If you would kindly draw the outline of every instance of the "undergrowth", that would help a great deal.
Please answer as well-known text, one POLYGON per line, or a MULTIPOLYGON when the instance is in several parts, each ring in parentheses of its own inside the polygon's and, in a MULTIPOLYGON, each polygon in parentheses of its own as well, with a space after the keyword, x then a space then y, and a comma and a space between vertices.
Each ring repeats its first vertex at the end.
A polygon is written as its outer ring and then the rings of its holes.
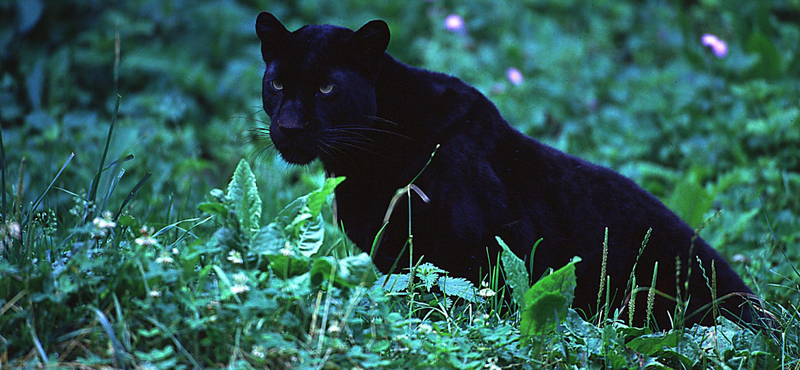
POLYGON ((496 291, 485 286, 479 288, 428 263, 417 264, 410 272, 379 277, 367 254, 353 252, 337 229, 327 227, 321 212, 341 178, 328 178, 320 188, 288 204, 273 221, 261 221, 261 198, 250 165, 241 160, 226 190, 213 190, 197 208, 204 215, 154 227, 119 209, 116 216, 86 199, 66 190, 81 207, 74 213, 69 233, 64 228, 65 220, 53 220, 33 207, 5 221, 0 281, 2 344, 1 364, 15 367, 214 368, 456 368, 460 369, 541 368, 755 368, 796 367, 799 353, 795 307, 774 311, 787 325, 774 337, 741 328, 722 318, 716 327, 699 327, 662 332, 628 326, 613 314, 597 323, 587 322, 568 307, 575 284, 574 261, 530 285, 524 262, 506 250, 502 256, 502 268, 514 306, 495 298, 496 291))

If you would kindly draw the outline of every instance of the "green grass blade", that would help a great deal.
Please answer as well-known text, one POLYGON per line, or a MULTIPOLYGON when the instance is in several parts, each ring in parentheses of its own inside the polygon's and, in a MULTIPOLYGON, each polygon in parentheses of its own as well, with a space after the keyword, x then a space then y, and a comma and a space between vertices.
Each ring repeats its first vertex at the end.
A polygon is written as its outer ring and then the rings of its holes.
POLYGON ((29 212, 27 213, 23 222, 23 225, 27 224, 28 219, 31 213, 35 211, 46 195, 53 186, 57 180, 63 172, 67 166, 76 155, 72 152, 65 163, 42 194, 38 197, 31 207, 29 212))
POLYGON ((96 308, 92 307, 91 309, 97 317, 98 321, 104 329, 106 333, 111 341, 112 347, 114 350, 114 355, 117 361, 119 366, 123 369, 127 369, 122 355, 127 353, 126 352, 121 343, 116 336, 114 332, 113 328, 107 318, 103 312, 96 308))
POLYGON ((116 187, 125 173, 124 169, 120 168, 116 176, 114 176, 109 184, 108 188, 105 193, 101 207, 98 209, 105 210, 112 195, 116 187))
POLYGON ((134 187, 125 199, 114 217, 115 222, 119 217, 126 206, 132 199, 141 187, 152 175, 151 173, 147 173, 134 187))
POLYGON ((104 149, 99 165, 98 170, 91 184, 90 189, 87 206, 87 211, 84 220, 84 225, 92 217, 89 217, 89 206, 95 202, 97 194, 97 190, 104 167, 105 160, 106 160, 114 128, 117 120, 120 104, 121 96, 117 95, 115 106, 104 149))
POLYGON ((48 365, 49 363, 48 357, 39 339, 34 327, 31 323, 30 316, 27 321, 27 325, 30 332, 31 337, 34 342, 36 350, 45 365, 48 365))
POLYGON ((154 318, 150 316, 145 317, 145 319, 154 325, 167 334, 179 350, 192 364, 195 369, 203 369, 204 367, 199 364, 191 355, 180 342, 176 336, 164 325, 159 322, 154 318))

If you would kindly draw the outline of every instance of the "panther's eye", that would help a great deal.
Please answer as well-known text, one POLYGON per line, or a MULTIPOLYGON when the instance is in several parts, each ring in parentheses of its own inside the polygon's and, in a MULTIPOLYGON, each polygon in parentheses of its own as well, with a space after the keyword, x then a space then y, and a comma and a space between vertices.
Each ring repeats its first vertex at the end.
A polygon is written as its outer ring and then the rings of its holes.
POLYGON ((326 85, 321 85, 319 88, 319 90, 322 94, 327 95, 333 92, 335 88, 335 85, 331 84, 324 84, 326 85))
POLYGON ((271 88, 276 91, 281 91, 283 88, 283 86, 281 82, 277 80, 271 80, 270 83, 271 88))

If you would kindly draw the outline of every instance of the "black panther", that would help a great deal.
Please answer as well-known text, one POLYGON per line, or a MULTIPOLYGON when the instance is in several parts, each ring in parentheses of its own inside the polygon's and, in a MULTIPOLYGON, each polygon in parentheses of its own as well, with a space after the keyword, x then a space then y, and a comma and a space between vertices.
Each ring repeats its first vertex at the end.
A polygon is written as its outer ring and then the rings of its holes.
MULTIPOLYGON (((722 315, 749 323, 755 317, 747 298, 753 294, 724 259, 685 223, 653 196, 620 174, 546 146, 511 127, 487 98, 458 78, 405 65, 385 52, 391 35, 385 21, 371 21, 356 31, 330 25, 309 25, 290 33, 272 14, 264 12, 258 15, 256 27, 266 68, 263 78, 263 108, 271 119, 269 135, 280 155, 289 163, 305 164, 319 158, 327 174, 347 177, 335 191, 339 217, 350 240, 368 253, 381 232, 372 260, 386 274, 400 257, 399 266, 407 267, 421 257, 455 275, 480 283, 500 249, 494 237, 499 235, 519 257, 528 259, 535 241, 542 239, 534 254, 532 276, 539 278, 550 268, 562 267, 576 255, 582 258, 576 269, 577 284, 573 306, 588 318, 596 313, 601 271, 604 230, 608 228, 608 272, 613 306, 622 306, 627 283, 648 228, 653 230, 635 270, 638 286, 650 286, 655 262, 659 262, 656 288, 668 296, 689 298, 685 324, 713 324, 711 282, 712 264, 716 273, 716 291, 722 315), (413 182, 417 190, 396 205, 383 232, 386 210, 397 190, 413 182), (403 248, 409 238, 409 218, 413 249, 403 248)), ((658 295, 652 313, 660 328, 674 326, 675 301, 658 295)), ((635 321, 644 323, 646 294, 638 294, 635 321)))

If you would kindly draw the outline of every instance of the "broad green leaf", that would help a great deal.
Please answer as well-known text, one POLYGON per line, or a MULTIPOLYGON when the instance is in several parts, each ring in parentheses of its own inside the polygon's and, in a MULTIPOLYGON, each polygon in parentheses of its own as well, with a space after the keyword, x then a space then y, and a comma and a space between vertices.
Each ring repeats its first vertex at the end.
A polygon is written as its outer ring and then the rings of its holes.
POLYGON ((476 293, 477 289, 471 282, 463 278, 455 277, 443 276, 438 278, 438 285, 440 289, 446 295, 459 297, 469 302, 477 303, 478 299, 476 293))
POLYGON ((756 30, 750 34, 745 44, 745 50, 750 53, 757 54, 760 58, 751 71, 754 77, 761 78, 779 78, 783 73, 783 65, 781 55, 774 43, 764 34, 756 30))
POLYGON ((571 309, 568 311, 567 318, 564 323, 568 332, 576 337, 581 339, 586 351, 595 355, 603 355, 603 333, 602 329, 592 323, 586 321, 575 311, 571 309))
POLYGON ((416 269, 416 275, 422 282, 428 291, 432 288, 439 278, 440 275, 447 272, 437 267, 431 263, 426 262, 419 265, 416 269))
MULTIPOLYGON (((669 332, 662 332, 651 334, 642 335, 631 340, 627 345, 627 347, 639 353, 647 355, 656 355, 663 352, 667 348, 675 347, 681 337, 679 331, 671 331, 669 332)), ((687 334, 684 340, 689 339, 687 334)))
POLYGON ((337 177, 335 178, 326 178, 326 179, 323 185, 320 189, 314 191, 308 195, 307 205, 312 216, 315 217, 321 212, 322 206, 326 201, 328 196, 332 194, 337 186, 343 181, 345 180, 345 177, 337 177))
POLYGON ((348 281, 351 286, 354 286, 363 283, 368 286, 375 282, 377 278, 372 260, 368 254, 362 252, 355 256, 349 256, 338 261, 343 268, 339 270, 349 272, 348 276, 342 275, 342 277, 348 281))
POLYGON ((393 274, 381 276, 375 283, 375 284, 380 286, 387 291, 394 293, 406 290, 408 288, 409 280, 409 274, 393 274))
POLYGON ((257 231, 250 241, 250 246, 249 251, 258 255, 275 255, 280 254, 280 250, 287 244, 286 235, 283 228, 278 226, 277 222, 273 222, 268 225, 263 227, 257 231))
POLYGON ((303 209, 306 207, 308 195, 306 195, 298 198, 293 201, 282 210, 278 214, 272 222, 273 223, 281 226, 279 227, 284 228, 293 223, 294 223, 298 216, 303 213, 303 209))
POLYGON ((300 232, 298 236, 298 240, 297 247, 300 253, 301 253, 307 257, 310 257, 318 252, 323 244, 324 234, 324 221, 321 215, 318 215, 313 221, 307 222, 300 228, 300 232))
POLYGON ((203 202, 198 205, 198 209, 202 212, 204 212, 212 215, 225 217, 227 214, 227 209, 224 204, 216 202, 203 202))
POLYGON ((338 265, 336 259, 330 256, 314 259, 310 272, 310 280, 312 285, 318 286, 322 283, 324 279, 335 279, 334 274, 338 272, 338 265))
POLYGON ((369 285, 375 282, 376 278, 371 260, 365 253, 344 258, 339 260, 329 256, 316 259, 311 268, 311 283, 315 285, 321 284, 324 278, 329 280, 333 279, 335 283, 341 286, 350 287, 356 286, 362 283, 369 285))
POLYGON ((301 255, 291 254, 282 254, 272 255, 268 257, 270 267, 275 275, 283 279, 293 277, 307 273, 311 265, 311 261, 307 258, 301 255))
POLYGON ((577 255, 566 265, 537 281, 525 294, 525 307, 521 314, 520 331, 523 338, 546 334, 556 329, 561 322, 566 319, 568 311, 574 297, 574 290, 576 285, 575 264, 581 260, 577 255))
POLYGON ((155 348, 149 351, 150 352, 135 351, 136 356, 141 360, 152 362, 165 360, 171 357, 175 354, 173 347, 170 345, 168 345, 162 349, 155 348))
MULTIPOLYGON (((511 298, 518 306, 523 307, 525 300, 525 294, 530 288, 530 278, 524 262, 509 249, 508 245, 499 237, 495 237, 502 249, 501 259, 505 273, 505 279, 506 285, 510 287, 511 291, 511 298)), ((530 254, 532 259, 534 249, 530 254)))
POLYGON ((258 231, 260 224, 262 202, 259 195, 255 177, 248 163, 243 158, 239 163, 235 171, 232 179, 228 187, 227 197, 231 201, 243 231, 248 238, 258 231))
POLYGON ((713 194, 705 189, 699 184, 694 174, 686 177, 678 183, 670 198, 667 202, 670 208, 674 211, 693 228, 698 226, 705 220, 704 216, 711 208, 714 198, 713 194))
MULTIPOLYGON (((325 184, 319 189, 307 195, 300 197, 285 207, 270 224, 257 230, 250 240, 250 252, 259 257, 259 265, 263 267, 264 259, 268 262, 270 267, 280 276, 289 277, 308 272, 312 266, 311 257, 318 253, 323 244, 325 235, 324 220, 320 212, 321 206, 335 187, 344 178, 326 179, 325 184), (309 204, 313 199, 316 215, 311 209, 309 204)), ((322 269, 323 265, 313 265, 317 270, 322 269)))

